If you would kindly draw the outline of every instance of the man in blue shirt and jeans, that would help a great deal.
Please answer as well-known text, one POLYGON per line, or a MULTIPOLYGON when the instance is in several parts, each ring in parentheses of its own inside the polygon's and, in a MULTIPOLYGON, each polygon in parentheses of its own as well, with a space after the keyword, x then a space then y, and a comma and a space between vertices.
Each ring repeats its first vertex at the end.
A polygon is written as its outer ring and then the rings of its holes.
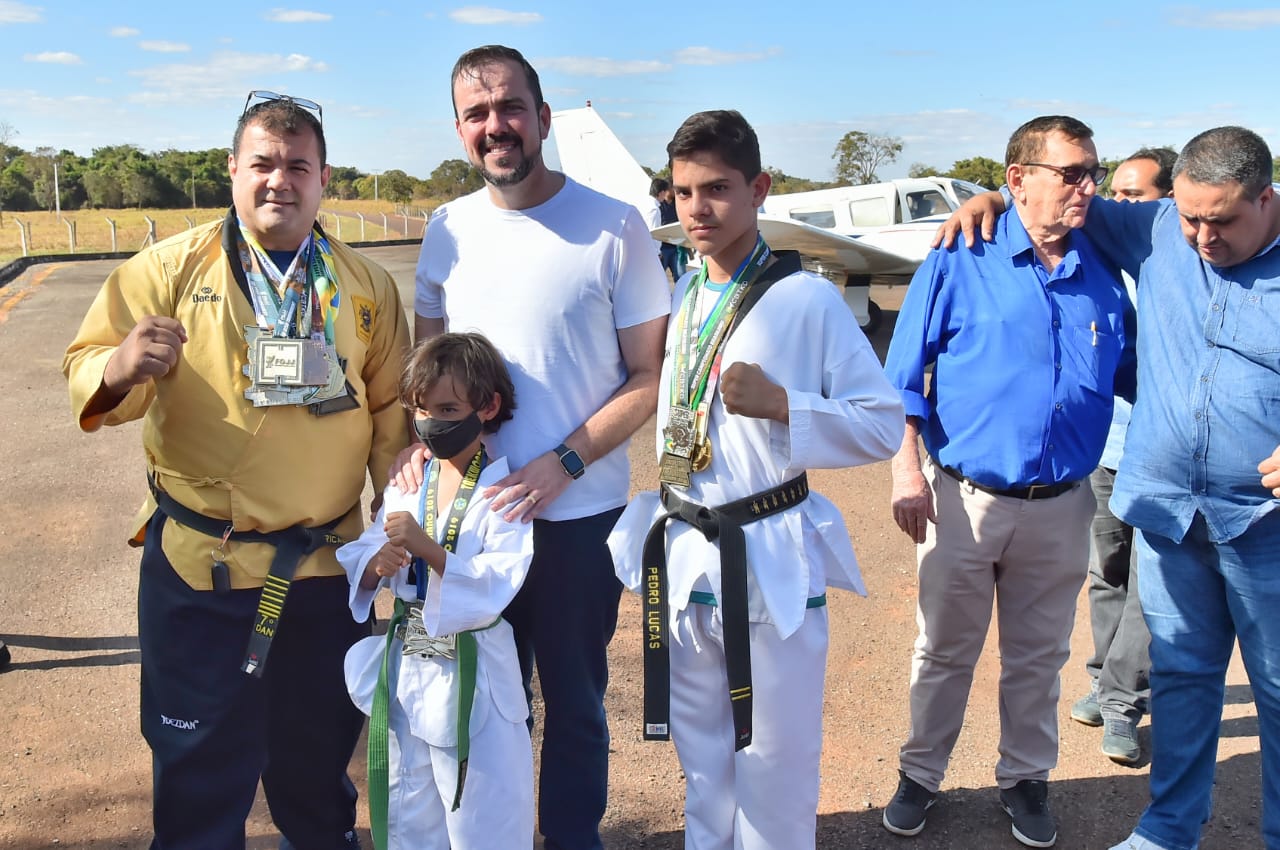
MULTIPOLYGON (((1151 635, 1152 799, 1132 834, 1112 850, 1194 850, 1210 810, 1227 667, 1236 638, 1255 694, 1262 754, 1263 836, 1267 848, 1280 848, 1280 604, 1280 573, 1274 568, 1280 538, 1280 374, 1280 208, 1272 182, 1272 154, 1259 135, 1240 127, 1219 127, 1196 136, 1183 149, 1174 168, 1174 202, 1096 204, 1086 229, 1100 249, 1138 279, 1140 393, 1129 425, 1133 434, 1120 464, 1111 501, 1113 513, 1139 530, 1139 592, 1151 635)), ((971 200, 949 226, 949 239, 962 227, 969 241, 980 223, 989 238, 992 218, 1004 205, 998 194, 990 193, 971 200)))
POLYGON ((1125 344, 1124 307, 1116 273, 1077 230, 1084 224, 1098 185, 1105 177, 1087 126, 1074 118, 1046 115, 1015 130, 1008 146, 1006 176, 1016 207, 999 219, 994 243, 932 251, 911 282, 888 354, 885 372, 902 393, 908 418, 905 441, 894 461, 893 510, 896 522, 918 545, 918 637, 913 658, 910 697, 911 729, 900 751, 900 785, 882 818, 886 829, 902 836, 921 832, 963 723, 965 704, 996 601, 999 619, 1001 732, 996 778, 1015 839, 1031 847, 1050 847, 1056 841, 1056 826, 1048 809, 1046 780, 1057 759, 1058 675, 1067 658, 1077 596, 1086 577, 1094 496, 1087 479, 1099 461, 1111 418, 1115 377, 1125 344), (927 454, 922 470, 916 436, 922 437, 927 454), (925 372, 932 365, 932 383, 926 394, 925 372))

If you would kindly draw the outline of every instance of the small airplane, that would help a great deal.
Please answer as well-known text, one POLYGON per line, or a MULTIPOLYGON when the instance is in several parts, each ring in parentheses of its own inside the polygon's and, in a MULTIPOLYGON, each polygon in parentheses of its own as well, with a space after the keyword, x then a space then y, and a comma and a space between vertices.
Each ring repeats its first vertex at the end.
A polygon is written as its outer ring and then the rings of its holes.
MULTIPOLYGON (((952 178, 930 177, 898 179, 879 183, 768 196, 758 219, 761 235, 774 249, 799 251, 807 267, 822 274, 843 289, 844 298, 865 333, 874 333, 881 323, 881 309, 868 295, 872 279, 889 284, 906 283, 928 253, 937 226, 968 197, 987 191, 981 186, 952 178)), ((575 181, 634 205, 648 219, 657 202, 649 195, 650 178, 588 102, 587 106, 552 113, 552 128, 562 170, 575 181)), ((687 242, 679 223, 653 228, 652 235, 660 241, 683 245, 687 242)))

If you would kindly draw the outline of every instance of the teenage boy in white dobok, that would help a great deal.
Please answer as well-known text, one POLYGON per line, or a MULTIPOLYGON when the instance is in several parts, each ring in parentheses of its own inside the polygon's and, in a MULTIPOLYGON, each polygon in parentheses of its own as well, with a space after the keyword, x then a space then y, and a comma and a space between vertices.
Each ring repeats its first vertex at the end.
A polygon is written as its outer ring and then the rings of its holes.
POLYGON ((806 469, 846 467, 888 459, 900 441, 904 425, 902 404, 839 294, 824 278, 802 271, 798 255, 772 253, 757 233, 756 212, 770 189, 754 131, 738 112, 718 111, 695 114, 680 127, 668 148, 679 219, 694 247, 707 258, 703 271, 686 273, 675 288, 659 394, 660 491, 641 494, 628 506, 609 540, 619 578, 645 599, 645 737, 673 737, 687 780, 685 847, 700 850, 802 850, 815 846, 824 677, 828 635, 825 589, 829 585, 865 593, 841 513, 829 500, 808 490, 806 469))

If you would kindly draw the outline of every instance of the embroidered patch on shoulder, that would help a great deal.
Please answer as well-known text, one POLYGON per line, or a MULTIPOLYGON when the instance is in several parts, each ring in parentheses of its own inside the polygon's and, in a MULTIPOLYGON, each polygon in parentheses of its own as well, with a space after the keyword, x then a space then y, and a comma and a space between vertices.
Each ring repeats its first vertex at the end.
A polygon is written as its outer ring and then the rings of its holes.
POLYGON ((350 301, 354 309, 355 327, 357 337, 367 345, 371 342, 374 325, 374 305, 371 300, 351 295, 350 301))

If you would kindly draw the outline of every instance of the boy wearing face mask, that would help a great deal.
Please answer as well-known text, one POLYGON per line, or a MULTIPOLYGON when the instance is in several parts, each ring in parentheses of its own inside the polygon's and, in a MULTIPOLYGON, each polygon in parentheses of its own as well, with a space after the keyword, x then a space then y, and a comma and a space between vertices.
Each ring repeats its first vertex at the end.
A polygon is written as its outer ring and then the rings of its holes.
POLYGON ((533 846, 533 777, 528 712, 512 630, 500 615, 522 585, 532 556, 532 525, 507 521, 490 509, 483 490, 509 473, 505 458, 488 458, 482 436, 495 432, 515 407, 511 379, 496 349, 480 334, 446 333, 419 344, 410 356, 400 384, 400 401, 414 413, 414 429, 432 454, 425 485, 410 495, 388 486, 378 518, 359 538, 336 553, 351 582, 350 607, 357 620, 368 619, 377 590, 385 586, 395 594, 395 610, 386 636, 369 637, 353 646, 346 658, 346 681, 354 703, 372 718, 369 731, 370 813, 376 847, 398 848, 411 837, 413 846, 436 850, 533 846))

